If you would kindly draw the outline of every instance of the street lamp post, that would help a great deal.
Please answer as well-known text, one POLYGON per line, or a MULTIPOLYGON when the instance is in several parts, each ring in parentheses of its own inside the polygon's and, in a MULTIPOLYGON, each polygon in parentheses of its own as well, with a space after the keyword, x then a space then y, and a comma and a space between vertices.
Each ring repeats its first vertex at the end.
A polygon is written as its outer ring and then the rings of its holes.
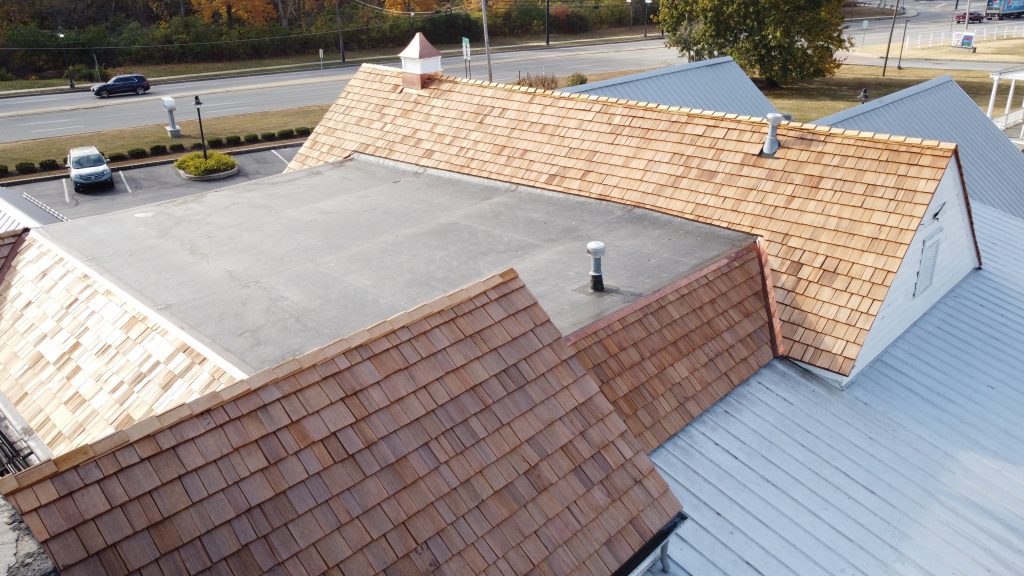
POLYGON ((197 94, 194 98, 194 105, 196 109, 200 130, 201 135, 201 139, 203 150, 204 160, 208 160, 207 150, 203 128, 202 120, 201 115, 201 108, 202 102, 197 94))
POLYGON ((647 24, 648 26, 648 6, 652 0, 644 0, 644 38, 648 38, 647 24))
POLYGON ((73 73, 69 64, 67 49, 64 40, 65 36, 63 32, 59 31, 57 35, 59 43, 63 53, 64 66, 68 74, 69 82, 69 88, 73 90, 76 88, 73 77, 73 73))

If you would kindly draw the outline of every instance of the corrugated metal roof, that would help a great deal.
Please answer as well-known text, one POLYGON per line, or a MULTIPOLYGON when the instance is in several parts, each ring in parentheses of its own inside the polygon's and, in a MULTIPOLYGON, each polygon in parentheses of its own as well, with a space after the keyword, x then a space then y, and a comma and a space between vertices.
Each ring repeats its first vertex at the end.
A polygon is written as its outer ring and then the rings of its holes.
POLYGON ((582 93, 699 109, 762 117, 777 110, 773 106, 731 57, 723 57, 707 60, 687 63, 655 70, 567 88, 561 91, 572 93, 582 93))
POLYGON ((1024 156, 981 110, 950 76, 943 76, 818 120, 813 123, 845 128, 911 136, 957 143, 969 194, 974 199, 988 203, 1020 217, 1024 217, 1024 156))
POLYGON ((1024 408, 1024 390, 1018 385, 1024 369, 1024 273, 1017 264, 1024 222, 983 204, 974 210, 986 265, 966 278, 869 366, 846 391, 839 391, 786 360, 773 361, 651 455, 691 517, 670 541, 676 573, 745 575, 806 574, 1024 574, 1024 431, 1018 423, 1024 408))
POLYGON ((6 188, 0 186, 0 233, 28 227, 35 227, 63 221, 52 213, 47 212, 23 195, 6 188))

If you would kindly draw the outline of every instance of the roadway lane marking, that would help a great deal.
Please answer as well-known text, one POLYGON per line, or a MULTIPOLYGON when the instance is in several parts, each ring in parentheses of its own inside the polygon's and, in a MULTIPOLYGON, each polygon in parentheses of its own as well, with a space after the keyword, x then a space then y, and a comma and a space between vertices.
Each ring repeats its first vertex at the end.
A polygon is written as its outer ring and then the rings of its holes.
POLYGON ((289 161, 285 159, 275 150, 271 150, 271 152, 284 162, 287 166, 289 163, 289 161))
POLYGON ((251 106, 239 106, 241 107, 218 108, 214 111, 219 113, 228 111, 241 110, 248 110, 252 108, 251 106))
POLYGON ((127 189, 129 194, 132 194, 132 190, 130 186, 127 181, 123 171, 119 171, 118 173, 121 177, 122 181, 127 189))
POLYGON ((36 122, 24 123, 18 125, 20 126, 28 126, 44 124, 49 124, 56 123, 65 122, 65 120, 54 120, 50 121, 46 121, 36 122))
POLYGON ((67 180, 65 179, 61 179, 62 187, 63 185, 64 196, 67 204, 71 204, 71 202, 67 185, 67 180))
POLYGON ((55 131, 70 129, 79 128, 85 127, 81 125, 76 125, 74 126, 67 126, 55 128, 43 129, 31 130, 32 133, 42 132, 55 131))

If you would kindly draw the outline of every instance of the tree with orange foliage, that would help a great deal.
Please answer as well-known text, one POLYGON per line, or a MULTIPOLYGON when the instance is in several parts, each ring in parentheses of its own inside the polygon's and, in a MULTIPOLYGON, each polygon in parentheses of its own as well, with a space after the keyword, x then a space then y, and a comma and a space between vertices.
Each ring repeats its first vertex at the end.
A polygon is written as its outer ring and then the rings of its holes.
POLYGON ((276 10, 269 0, 191 0, 192 8, 207 21, 219 19, 232 24, 235 20, 255 25, 261 25, 277 18, 276 10))
POLYGON ((432 12, 436 10, 443 10, 447 4, 445 0, 385 0, 384 7, 389 10, 405 12, 432 12))

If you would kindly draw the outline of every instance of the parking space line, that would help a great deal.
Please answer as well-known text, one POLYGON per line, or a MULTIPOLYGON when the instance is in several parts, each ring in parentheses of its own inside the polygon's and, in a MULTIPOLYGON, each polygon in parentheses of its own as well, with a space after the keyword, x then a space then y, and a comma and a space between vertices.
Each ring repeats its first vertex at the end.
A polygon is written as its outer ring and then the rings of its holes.
POLYGON ((132 190, 130 186, 127 181, 123 171, 119 171, 118 173, 121 177, 122 181, 127 189, 129 194, 132 194, 132 190))
POLYGON ((65 200, 67 204, 71 204, 71 202, 67 185, 67 179, 61 179, 61 181, 63 188, 65 200))
POLYGON ((271 152, 279 158, 287 165, 289 164, 289 161, 284 158, 275 150, 271 150, 271 152))

